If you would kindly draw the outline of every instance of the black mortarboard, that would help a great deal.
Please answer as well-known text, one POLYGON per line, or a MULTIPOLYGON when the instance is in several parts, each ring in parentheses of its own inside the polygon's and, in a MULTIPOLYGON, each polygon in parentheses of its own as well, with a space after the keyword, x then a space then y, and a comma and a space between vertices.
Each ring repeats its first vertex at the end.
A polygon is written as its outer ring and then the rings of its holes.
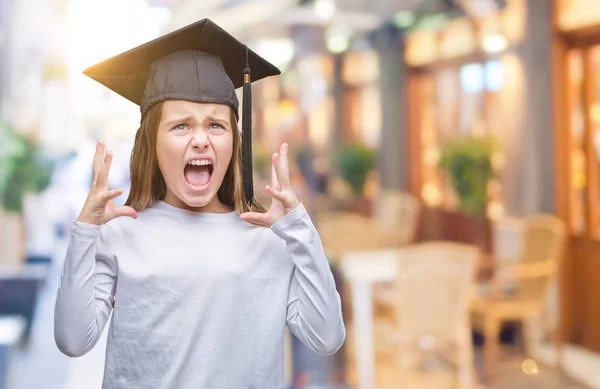
POLYGON ((242 145, 243 175, 245 195, 248 203, 253 200, 251 127, 252 123, 250 73, 252 69, 252 82, 269 76, 281 74, 279 69, 255 53, 209 19, 204 19, 136 47, 88 68, 83 73, 140 106, 142 116, 154 104, 170 99, 176 99, 204 103, 214 103, 225 104, 231 107, 239 119, 239 103, 234 90, 243 86, 242 145))

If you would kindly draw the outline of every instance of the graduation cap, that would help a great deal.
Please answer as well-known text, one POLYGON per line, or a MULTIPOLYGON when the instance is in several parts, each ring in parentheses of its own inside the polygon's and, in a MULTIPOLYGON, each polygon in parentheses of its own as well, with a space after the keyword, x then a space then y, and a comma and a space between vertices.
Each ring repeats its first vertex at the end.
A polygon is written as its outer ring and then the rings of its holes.
POLYGON ((204 19, 143 44, 88 68, 83 73, 140 106, 142 116, 154 105, 165 100, 174 99, 203 103, 225 104, 231 107, 239 120, 239 103, 234 90, 243 86, 242 144, 243 177, 246 200, 250 204, 254 197, 252 174, 252 157, 251 128, 252 124, 251 103, 251 80, 256 81, 269 76, 280 74, 280 70, 251 50, 209 19, 204 19))

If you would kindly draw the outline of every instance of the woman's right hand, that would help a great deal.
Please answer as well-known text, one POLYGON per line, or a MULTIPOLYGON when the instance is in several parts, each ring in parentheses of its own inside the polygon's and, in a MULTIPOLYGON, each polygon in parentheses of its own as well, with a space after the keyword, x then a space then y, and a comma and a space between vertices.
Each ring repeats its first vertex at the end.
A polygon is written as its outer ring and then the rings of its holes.
POLYGON ((90 224, 102 225, 115 218, 122 216, 127 216, 137 218, 137 212, 131 206, 117 206, 112 200, 123 193, 123 189, 109 190, 108 176, 113 157, 112 152, 106 150, 106 146, 102 142, 98 142, 93 162, 92 171, 93 178, 91 187, 85 203, 77 221, 90 224))

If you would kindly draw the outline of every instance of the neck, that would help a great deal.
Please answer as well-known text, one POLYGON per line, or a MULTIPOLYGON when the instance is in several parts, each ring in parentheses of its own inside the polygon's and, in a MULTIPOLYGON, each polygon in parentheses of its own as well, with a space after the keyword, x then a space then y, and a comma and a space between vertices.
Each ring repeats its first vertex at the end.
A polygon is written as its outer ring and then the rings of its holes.
POLYGON ((172 206, 186 210, 195 212, 216 213, 228 213, 233 211, 233 208, 224 204, 220 201, 216 195, 209 201, 209 203, 203 206, 195 206, 189 205, 175 195, 171 191, 167 190, 167 193, 163 201, 168 204, 172 206))

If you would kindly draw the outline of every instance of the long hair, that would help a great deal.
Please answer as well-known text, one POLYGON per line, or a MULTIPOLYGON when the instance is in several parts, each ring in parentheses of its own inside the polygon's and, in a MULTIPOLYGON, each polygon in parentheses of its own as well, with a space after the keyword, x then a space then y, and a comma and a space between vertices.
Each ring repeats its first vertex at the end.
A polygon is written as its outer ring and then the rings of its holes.
MULTIPOLYGON (((164 200, 167 190, 166 184, 158 165, 156 150, 158 129, 162 114, 163 102, 156 104, 147 111, 142 118, 140 126, 136 134, 130 160, 130 167, 131 189, 125 205, 133 207, 136 211, 140 211, 148 207, 158 200, 164 200)), ((246 202, 242 178, 241 135, 234 112, 231 109, 230 120, 233 133, 233 150, 232 157, 221 185, 217 193, 218 198, 222 203, 235 208, 240 213, 251 211, 265 213, 266 209, 254 198, 251 206, 246 202)))

